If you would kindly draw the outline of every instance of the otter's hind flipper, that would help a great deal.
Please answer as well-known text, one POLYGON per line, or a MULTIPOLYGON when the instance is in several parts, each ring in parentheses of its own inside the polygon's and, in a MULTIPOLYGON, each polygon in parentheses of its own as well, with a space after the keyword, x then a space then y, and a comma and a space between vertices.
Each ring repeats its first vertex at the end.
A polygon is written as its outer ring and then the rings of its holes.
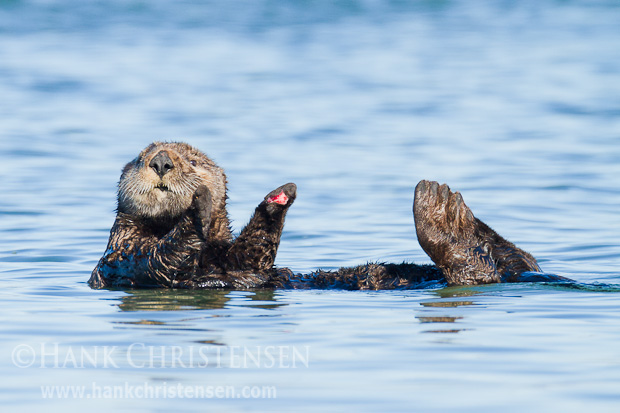
POLYGON ((504 282, 522 282, 521 274, 527 272, 538 273, 542 272, 535 258, 527 252, 517 247, 512 243, 502 237, 482 221, 476 218, 476 224, 478 239, 482 242, 487 243, 490 247, 491 257, 495 263, 498 271, 501 275, 504 282))
POLYGON ((449 285, 468 285, 500 282, 500 276, 489 253, 488 244, 480 241, 477 236, 477 223, 472 213, 465 204, 460 193, 452 193, 447 185, 440 185, 436 182, 421 181, 416 187, 413 211, 418 240, 422 248, 443 272, 449 285))
POLYGON ((270 192, 258 206, 249 222, 235 240, 228 252, 228 261, 231 268, 251 270, 261 272, 272 270, 283 230, 286 213, 296 198, 296 184, 288 183, 270 192))
POLYGON ((468 285, 490 283, 505 281, 516 281, 519 274, 528 271, 540 272, 541 271, 534 257, 503 238, 483 222, 476 218, 464 202, 460 192, 453 193, 448 186, 423 180, 416 187, 413 211, 418 240, 422 248, 444 272, 449 285, 468 285))

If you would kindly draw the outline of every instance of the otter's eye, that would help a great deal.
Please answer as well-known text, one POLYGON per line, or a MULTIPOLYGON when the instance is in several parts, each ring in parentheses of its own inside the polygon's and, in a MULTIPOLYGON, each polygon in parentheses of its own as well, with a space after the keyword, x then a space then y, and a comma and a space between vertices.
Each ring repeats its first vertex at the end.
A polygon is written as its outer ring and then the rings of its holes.
POLYGON ((195 167, 197 164, 198 163, 194 160, 190 160, 190 164, 195 167))

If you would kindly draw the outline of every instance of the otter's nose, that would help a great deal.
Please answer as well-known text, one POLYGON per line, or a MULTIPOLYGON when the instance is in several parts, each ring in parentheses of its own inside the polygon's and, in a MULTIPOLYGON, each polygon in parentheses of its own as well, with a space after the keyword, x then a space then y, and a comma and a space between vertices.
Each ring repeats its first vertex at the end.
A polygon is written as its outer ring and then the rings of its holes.
POLYGON ((174 168, 174 165, 168 154, 166 150, 162 150, 152 159, 149 165, 161 178, 172 169, 174 168))

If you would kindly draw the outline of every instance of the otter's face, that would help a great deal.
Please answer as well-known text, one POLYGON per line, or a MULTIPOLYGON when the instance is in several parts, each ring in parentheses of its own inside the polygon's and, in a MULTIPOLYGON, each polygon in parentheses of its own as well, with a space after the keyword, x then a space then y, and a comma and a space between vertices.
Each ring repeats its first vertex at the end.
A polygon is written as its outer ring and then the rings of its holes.
POLYGON ((205 185, 211 192, 214 210, 224 208, 226 195, 226 178, 222 169, 200 151, 185 143, 167 143, 155 142, 143 150, 138 157, 126 165, 120 179, 118 193, 118 211, 144 218, 176 218, 190 207, 195 190, 201 185, 205 185))

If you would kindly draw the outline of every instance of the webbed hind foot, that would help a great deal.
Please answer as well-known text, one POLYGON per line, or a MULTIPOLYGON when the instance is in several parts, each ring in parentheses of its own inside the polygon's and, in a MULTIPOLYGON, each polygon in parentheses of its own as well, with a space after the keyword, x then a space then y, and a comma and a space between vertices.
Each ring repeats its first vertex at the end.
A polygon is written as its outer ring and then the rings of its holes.
POLYGON ((465 203, 460 193, 453 193, 447 185, 422 180, 416 187, 413 212, 418 240, 422 248, 443 272, 449 285, 469 285, 500 282, 501 278, 491 256, 488 244, 479 238, 479 222, 465 203))
POLYGON ((476 218, 467 206, 459 192, 453 193, 447 185, 440 185, 436 182, 422 181, 416 186, 414 205, 414 216, 418 240, 423 249, 443 271, 449 285, 478 284, 500 282, 521 282, 521 274, 525 272, 542 272, 534 257, 505 239, 483 222, 476 218))

